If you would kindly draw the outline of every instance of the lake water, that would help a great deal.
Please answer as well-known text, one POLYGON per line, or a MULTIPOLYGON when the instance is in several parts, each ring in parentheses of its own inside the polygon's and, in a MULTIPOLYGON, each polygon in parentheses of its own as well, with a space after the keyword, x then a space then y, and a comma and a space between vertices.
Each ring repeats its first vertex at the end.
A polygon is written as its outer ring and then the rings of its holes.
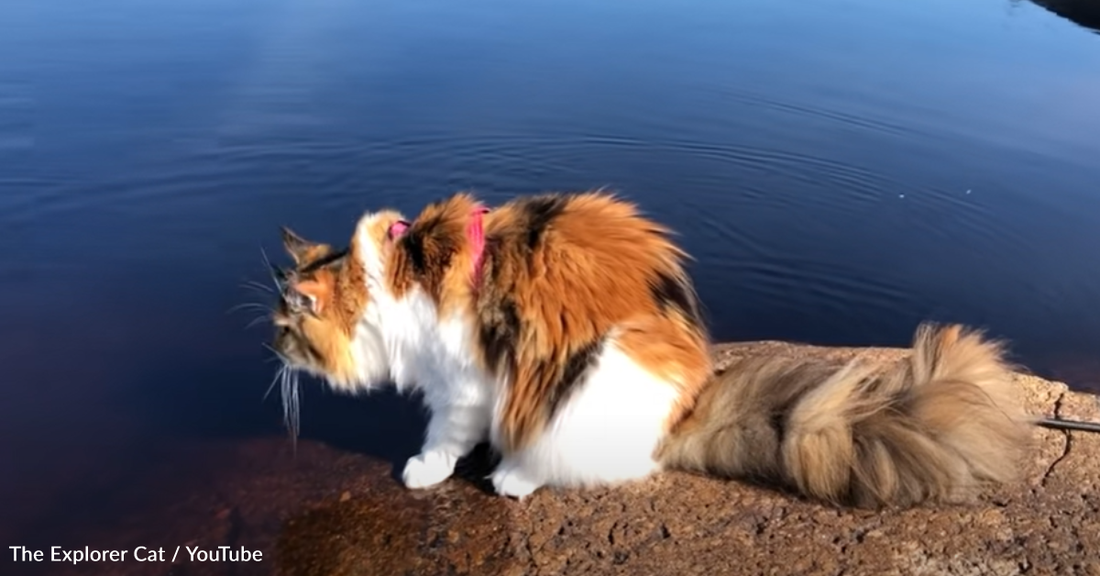
MULTIPOLYGON (((180 485, 193 486, 218 471, 182 447, 283 437, 278 398, 262 399, 274 369, 262 347, 267 328, 244 329, 252 315, 226 311, 256 297, 240 284, 265 277, 260 251, 279 252, 278 226, 284 223, 313 238, 344 243, 361 211, 388 205, 413 213, 427 201, 470 188, 491 202, 535 191, 612 187, 681 232, 715 335, 722 340, 787 339, 829 344, 903 345, 920 319, 973 323, 1009 340, 1024 365, 1082 388, 1100 389, 1100 35, 1089 29, 1089 2, 984 0, 820 0, 707 2, 236 0, 62 2, 55 0, 10 0, 0 4, 0 361, 4 369, 0 421, 0 546, 33 540, 83 543, 81 531, 120 514, 134 492, 151 490, 149 469, 169 469, 180 485)), ((352 401, 309 386, 302 405, 304 437, 395 461, 417 447, 419 408, 388 395, 352 401)))

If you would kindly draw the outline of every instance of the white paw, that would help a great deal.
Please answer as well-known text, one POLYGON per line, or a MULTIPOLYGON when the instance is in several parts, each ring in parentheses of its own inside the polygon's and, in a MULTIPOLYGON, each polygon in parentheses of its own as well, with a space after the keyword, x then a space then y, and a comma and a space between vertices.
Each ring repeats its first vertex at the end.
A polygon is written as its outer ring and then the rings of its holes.
POLYGON ((445 452, 437 451, 429 451, 420 454, 408 460, 403 472, 403 481, 407 488, 418 489, 430 487, 440 483, 447 479, 453 474, 457 458, 445 452))
POLYGON ((529 480, 521 471, 514 468, 501 466, 496 469, 491 476, 493 485, 497 493, 504 496, 516 498, 522 500, 534 492, 541 487, 540 483, 529 480))

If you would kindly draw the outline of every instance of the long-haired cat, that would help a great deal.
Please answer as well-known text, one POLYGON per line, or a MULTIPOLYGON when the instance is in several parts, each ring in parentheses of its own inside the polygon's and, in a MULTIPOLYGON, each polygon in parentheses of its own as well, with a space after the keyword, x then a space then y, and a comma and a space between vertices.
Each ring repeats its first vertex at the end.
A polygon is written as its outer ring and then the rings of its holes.
POLYGON ((967 499, 981 486, 1013 479, 1020 451, 1030 439, 1029 420, 1015 399, 1000 345, 958 326, 918 328, 909 358, 891 366, 779 358, 746 359, 714 375, 697 297, 683 264, 687 257, 661 225, 641 215, 634 205, 604 193, 588 193, 524 196, 490 210, 464 192, 428 206, 411 222, 392 210, 363 215, 346 250, 309 242, 284 229, 284 242, 296 265, 282 273, 283 298, 273 320, 277 331, 273 347, 290 369, 311 372, 338 390, 355 392, 393 381, 399 389, 420 389, 431 414, 422 452, 408 461, 402 475, 409 488, 426 488, 451 477, 456 461, 486 438, 503 457, 491 478, 497 493, 522 499, 542 486, 576 487, 636 480, 662 469, 679 469, 775 483, 827 502, 871 507, 967 499))

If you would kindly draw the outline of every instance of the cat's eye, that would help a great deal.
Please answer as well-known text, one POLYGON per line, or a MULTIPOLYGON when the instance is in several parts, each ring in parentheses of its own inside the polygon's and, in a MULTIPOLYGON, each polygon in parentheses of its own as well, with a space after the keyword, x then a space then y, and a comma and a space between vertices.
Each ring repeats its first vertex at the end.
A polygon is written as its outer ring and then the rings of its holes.
POLYGON ((315 315, 318 313, 317 300, 315 296, 309 294, 305 294, 289 287, 284 293, 283 298, 290 312, 297 314, 305 312, 315 315))
POLYGON ((302 297, 306 311, 314 315, 318 314, 317 300, 315 296, 303 294, 302 297))

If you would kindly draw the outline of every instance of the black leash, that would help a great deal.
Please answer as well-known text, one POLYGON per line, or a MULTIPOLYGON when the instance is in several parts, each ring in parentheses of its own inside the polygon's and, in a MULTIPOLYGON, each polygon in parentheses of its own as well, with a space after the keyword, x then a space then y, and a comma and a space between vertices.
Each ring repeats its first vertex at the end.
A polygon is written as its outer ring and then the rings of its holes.
POLYGON ((1071 420, 1067 420, 1055 418, 1043 418, 1037 422, 1037 425, 1048 428, 1062 430, 1073 430, 1100 433, 1100 422, 1088 422, 1071 420))

